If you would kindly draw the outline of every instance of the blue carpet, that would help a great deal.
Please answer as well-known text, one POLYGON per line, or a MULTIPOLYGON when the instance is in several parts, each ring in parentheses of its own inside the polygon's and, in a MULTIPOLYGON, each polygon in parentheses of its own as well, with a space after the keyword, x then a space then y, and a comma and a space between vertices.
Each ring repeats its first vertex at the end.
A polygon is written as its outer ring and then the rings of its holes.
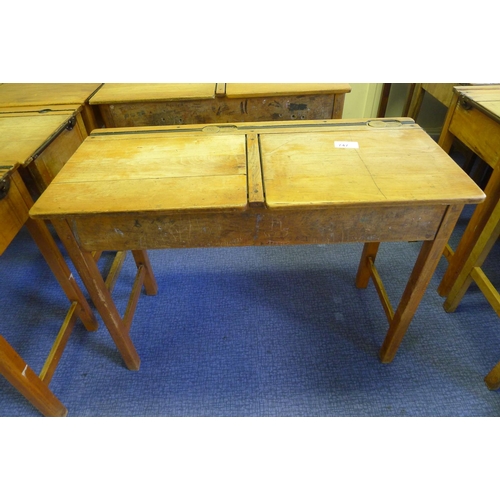
MULTIPOLYGON (((500 320, 476 286, 472 286, 455 313, 446 314, 436 290, 447 265, 443 257, 393 363, 382 365, 377 356, 388 326, 372 282, 364 291, 354 285, 362 244, 282 247, 257 247, 150 251, 150 257, 159 287, 158 296, 141 295, 130 334, 142 360, 139 372, 127 371, 100 317, 100 330, 88 333, 78 321, 49 387, 69 410, 69 417, 108 416, 439 416, 500 416, 500 393, 488 391, 482 379, 500 358, 500 320)), ((67 300, 27 232, 23 229, 0 259, 1 299, 0 331, 35 371, 39 373, 67 309, 67 300)), ((394 306, 398 302, 420 247, 420 243, 382 243, 376 262, 394 306)), ((0 376, 0 416, 39 416, 38 412, 0 376)), ((124 312, 136 268, 129 253, 113 294, 120 312, 124 312)), ((500 260, 496 246, 483 267, 493 282, 500 283, 500 260)), ((469 217, 470 209, 465 210, 451 241, 454 246, 469 217)), ((105 254, 100 263, 104 271, 110 265, 112 254, 105 254)))

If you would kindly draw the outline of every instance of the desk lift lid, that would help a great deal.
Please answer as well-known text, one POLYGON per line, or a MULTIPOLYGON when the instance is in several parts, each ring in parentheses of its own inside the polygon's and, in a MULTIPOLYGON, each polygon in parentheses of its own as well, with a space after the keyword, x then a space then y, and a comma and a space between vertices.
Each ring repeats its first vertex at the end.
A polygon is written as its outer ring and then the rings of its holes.
POLYGON ((380 120, 366 122, 326 120, 321 123, 311 121, 298 124, 257 123, 216 127, 183 126, 162 128, 110 129, 93 133, 74 154, 35 205, 31 214, 38 217, 53 216, 151 212, 164 213, 179 211, 212 210, 242 210, 248 208, 246 134, 258 134, 266 205, 274 210, 303 207, 316 208, 332 206, 376 206, 425 204, 480 203, 485 195, 462 169, 419 127, 410 120, 407 125, 393 120, 394 125, 380 127, 374 124, 392 122, 380 120))
POLYGON ((32 106, 49 107, 52 105, 59 105, 76 104, 81 105, 85 104, 92 95, 103 84, 99 83, 5 83, 0 86, 0 107, 9 107, 32 106))
POLYGON ((156 102, 175 100, 191 100, 214 99, 216 92, 216 83, 154 83, 150 84, 142 83, 105 83, 95 94, 89 101, 91 105, 108 104, 120 104, 138 102, 156 102))
POLYGON ((78 104, 73 106, 54 106, 50 109, 42 109, 30 107, 8 108, 0 108, 0 164, 4 164, 8 161, 26 165, 39 154, 65 129, 74 126, 75 116, 81 108, 78 104))

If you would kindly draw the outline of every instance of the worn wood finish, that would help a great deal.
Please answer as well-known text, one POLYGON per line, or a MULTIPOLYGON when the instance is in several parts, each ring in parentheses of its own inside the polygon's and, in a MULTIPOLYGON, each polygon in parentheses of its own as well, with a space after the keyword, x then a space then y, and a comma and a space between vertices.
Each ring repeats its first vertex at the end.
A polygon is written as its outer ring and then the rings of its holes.
POLYGON ((234 212, 183 212, 164 215, 129 215, 123 214, 81 217, 72 217, 72 229, 83 249, 90 251, 110 249, 121 250, 145 249, 273 245, 326 244, 370 241, 379 238, 384 241, 399 241, 405 237, 409 240, 424 240, 433 238, 442 218, 444 207, 423 205, 418 207, 379 208, 361 207, 339 207, 307 210, 303 209, 271 211, 257 206, 234 212))
POLYGON ((380 358, 383 363, 392 362, 402 340, 436 268, 445 246, 454 228, 463 207, 459 205, 454 205, 449 207, 435 238, 431 241, 425 241, 422 245, 419 255, 399 304, 390 325, 380 352, 380 358))
POLYGON ((499 201, 480 235, 461 271, 454 283, 444 303, 444 307, 447 312, 454 312, 458 306, 473 280, 477 283, 479 287, 496 312, 500 317, 500 301, 498 298, 498 293, 494 289, 491 283, 480 269, 497 240, 500 235, 500 201, 499 201))
POLYGON ((492 214, 500 197, 500 152, 496 145, 500 143, 500 115, 495 115, 490 112, 493 108, 492 103, 500 102, 500 85, 488 85, 486 86, 455 87, 455 95, 453 103, 448 112, 443 130, 439 140, 439 145, 448 152, 455 136, 491 166, 493 170, 485 189, 486 198, 485 202, 476 208, 451 259, 437 291, 446 298, 463 270, 465 264, 492 214))
POLYGON ((4 339, 0 337, 0 373, 38 409, 46 416, 64 416, 68 411, 48 389, 48 385, 78 316, 88 330, 96 330, 98 326, 97 321, 44 222, 28 218, 28 210, 34 203, 17 169, 19 164, 7 169, 0 169, 9 180, 9 188, 5 197, 0 200, 0 255, 25 224, 27 228, 69 300, 72 304, 39 377, 31 369, 4 339))
POLYGON ((0 108, 0 164, 9 161, 27 168, 34 179, 39 192, 43 191, 82 142, 88 135, 82 119, 79 106, 58 106, 51 111, 29 108, 0 108))
POLYGON ((58 106, 79 105, 82 109, 82 117, 87 133, 100 126, 98 119, 94 114, 94 110, 89 104, 89 98, 103 85, 95 83, 5 83, 0 86, 0 108, 12 108, 16 109, 29 106, 41 109, 53 108, 58 106))
POLYGON ((45 416, 62 417, 66 416, 68 412, 66 408, 57 398, 48 387, 19 355, 5 339, 4 337, 0 335, 0 374, 4 376, 27 400, 45 416))
POLYGON ((342 117, 345 93, 350 92, 350 86, 346 84, 229 84, 105 84, 90 100, 91 105, 98 106, 107 127, 123 127, 207 123, 222 123, 252 121, 283 120, 304 120, 338 118, 342 117))
MULTIPOLYGON (((480 203, 485 195, 432 139, 410 119, 365 120, 341 120, 308 121, 298 124, 287 122, 133 128, 95 131, 82 145, 30 211, 33 218, 51 219, 128 367, 137 370, 139 360, 129 336, 130 317, 120 318, 92 257, 92 252, 106 249, 143 251, 136 260, 139 284, 143 272, 147 249, 193 247, 332 243, 366 241, 356 285, 363 287, 374 276, 391 326, 381 352, 382 361, 388 362, 393 358, 440 257, 443 248, 464 203, 480 203), (380 241, 425 240, 401 302, 394 314, 373 264, 380 241), (253 199, 255 186, 260 199, 253 199)), ((131 301, 132 307, 137 297, 137 284, 131 301)), ((147 293, 157 292, 152 285, 147 293)))
POLYGON ((28 208, 23 201, 23 197, 16 184, 11 179, 11 172, 14 166, 0 168, 0 181, 2 178, 2 172, 10 186, 4 198, 0 200, 0 219, 1 223, 0 236, 0 255, 4 252, 14 238, 22 227, 28 218, 28 208))
POLYGON ((454 87, 462 84, 456 83, 415 83, 413 92, 409 97, 410 101, 408 111, 408 116, 409 116, 416 120, 418 116, 423 100, 424 96, 426 92, 431 95, 447 108, 449 108, 453 100, 453 91, 454 87))

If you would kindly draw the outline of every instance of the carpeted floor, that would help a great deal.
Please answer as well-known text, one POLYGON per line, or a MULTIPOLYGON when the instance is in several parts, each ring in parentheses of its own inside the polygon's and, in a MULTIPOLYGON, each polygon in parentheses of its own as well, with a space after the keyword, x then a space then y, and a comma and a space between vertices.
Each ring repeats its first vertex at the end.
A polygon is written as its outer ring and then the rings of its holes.
MULTIPOLYGON (((446 314, 436 290, 447 264, 443 257, 393 363, 382 365, 377 357, 388 324, 372 283, 363 291, 353 285, 362 244, 312 246, 171 250, 149 252, 159 287, 158 296, 141 295, 130 333, 143 363, 138 372, 127 371, 101 319, 98 332, 88 332, 78 322, 49 387, 68 408, 70 417, 109 416, 500 416, 500 393, 487 390, 482 379, 500 358, 500 320, 474 284, 455 313, 446 314)), ((67 309, 67 301, 26 230, 22 231, 0 259, 1 301, 0 331, 36 372, 40 370, 67 309)), ((420 243, 383 243, 376 262, 393 304, 397 304, 419 250, 420 243)), ((39 416, 38 412, 0 376, 0 416, 39 416)), ((135 268, 129 254, 113 294, 123 314, 135 268)), ((483 268, 493 282, 500 283, 499 249, 495 247, 483 268)), ((466 208, 452 237, 454 246, 472 211, 466 208)), ((111 253, 100 260, 104 270, 111 263, 111 253)))

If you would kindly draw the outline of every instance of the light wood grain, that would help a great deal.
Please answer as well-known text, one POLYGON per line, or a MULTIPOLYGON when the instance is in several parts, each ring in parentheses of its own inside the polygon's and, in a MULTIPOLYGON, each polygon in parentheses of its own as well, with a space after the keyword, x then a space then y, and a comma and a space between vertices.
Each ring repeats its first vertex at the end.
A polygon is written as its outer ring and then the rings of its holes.
POLYGON ((290 96, 320 94, 343 94, 348 93, 352 90, 349 84, 341 83, 226 83, 226 94, 228 98, 240 98, 261 97, 266 96, 270 98, 274 96, 286 95, 290 96))
MULTIPOLYGON (((33 217, 64 217, 68 214, 82 216, 95 213, 163 213, 180 210, 221 209, 243 209, 247 204, 247 160, 245 146, 246 127, 225 127, 221 135, 219 127, 206 127, 191 134, 181 127, 170 133, 161 130, 139 129, 126 133, 98 133, 89 137, 68 162, 52 184, 49 193, 41 196, 31 213, 33 217)), ((299 126, 290 134, 287 128, 268 126, 252 129, 250 133, 259 132, 266 204, 272 208, 307 206, 323 207, 328 206, 385 204, 444 203, 482 201, 484 194, 420 127, 400 125, 376 126, 372 123, 341 127, 334 123, 318 132, 310 132, 299 126), (341 149, 334 146, 335 141, 357 141, 360 149, 341 149)))
POLYGON ((328 205, 380 203, 412 203, 418 199, 420 203, 431 202, 448 202, 455 199, 458 193, 469 193, 464 201, 474 201, 477 196, 482 196, 479 189, 470 183, 470 179, 422 130, 406 129, 402 127, 374 129, 367 127, 363 130, 333 130, 329 132, 315 133, 261 135, 262 160, 267 205, 274 208, 305 205, 328 205), (335 148, 335 141, 357 143, 359 148, 335 148))
POLYGON ((201 99, 211 99, 215 98, 216 83, 106 83, 88 100, 91 105, 120 103, 129 102, 155 101, 184 100, 201 99))
POLYGON ((75 110, 71 110, 63 113, 52 113, 16 114, 0 113, 0 165, 6 159, 14 160, 23 166, 30 162, 36 152, 42 150, 45 145, 56 137, 65 127, 68 122, 75 114, 75 110))
POLYGON ((52 105, 77 104, 83 104, 87 102, 90 97, 101 85, 100 83, 4 83, 0 88, 0 107, 40 106, 45 107, 52 105))

